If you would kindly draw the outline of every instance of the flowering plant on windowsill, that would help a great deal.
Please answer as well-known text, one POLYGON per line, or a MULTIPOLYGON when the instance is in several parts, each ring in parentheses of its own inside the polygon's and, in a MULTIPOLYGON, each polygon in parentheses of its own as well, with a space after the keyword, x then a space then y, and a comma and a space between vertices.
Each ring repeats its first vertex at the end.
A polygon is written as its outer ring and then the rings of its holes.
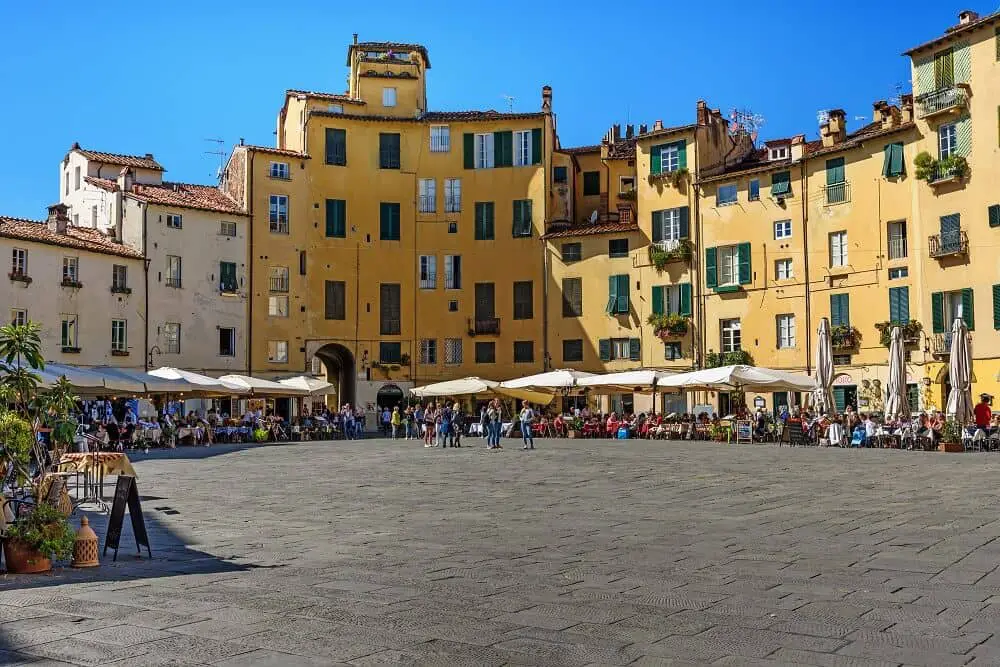
POLYGON ((121 294, 128 295, 132 293, 132 289, 127 287, 118 286, 112 285, 110 288, 111 293, 121 294))
POLYGON ((831 328, 831 347, 836 350, 852 349, 858 346, 862 337, 860 331, 855 327, 848 325, 838 325, 831 328))
POLYGON ((71 279, 67 278, 62 278, 60 285, 64 287, 80 288, 84 285, 78 280, 71 279))
POLYGON ((664 340, 672 338, 682 337, 688 333, 688 317, 677 314, 665 314, 653 313, 647 319, 647 323, 654 328, 654 334, 664 340))
POLYGON ((884 347, 889 347, 891 342, 891 331, 893 327, 897 326, 901 328, 902 338, 904 344, 914 344, 918 342, 920 333, 922 330, 922 325, 919 321, 913 320, 906 322, 893 322, 889 321, 876 323, 875 328, 880 332, 880 342, 884 347))
POLYGON ((649 259, 658 272, 662 272, 668 263, 675 261, 689 261, 692 255, 692 246, 690 240, 686 239, 680 239, 677 243, 676 247, 670 250, 665 250, 656 244, 652 244, 648 247, 649 259))
POLYGON ((648 180, 651 185, 662 182, 669 182, 672 186, 676 188, 680 187, 681 183, 689 174, 688 168, 680 168, 672 171, 664 171, 657 174, 650 173, 648 180))
POLYGON ((711 368, 734 365, 753 365, 753 359, 749 352, 742 350, 725 353, 707 352, 704 364, 705 368, 711 368))
POLYGON ((18 271, 8 273, 9 280, 14 281, 21 282, 27 285, 32 282, 32 278, 26 274, 18 271))
POLYGON ((114 349, 110 352, 112 356, 121 357, 125 357, 130 355, 129 350, 118 350, 114 349))

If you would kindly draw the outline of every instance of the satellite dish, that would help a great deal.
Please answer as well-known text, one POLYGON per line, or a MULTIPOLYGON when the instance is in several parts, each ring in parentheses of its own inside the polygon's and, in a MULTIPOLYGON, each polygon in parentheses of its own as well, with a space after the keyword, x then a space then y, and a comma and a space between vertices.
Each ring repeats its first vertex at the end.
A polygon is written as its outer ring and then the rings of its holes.
POLYGON ((589 219, 591 224, 596 223, 598 219, 599 215, 599 211, 595 209, 592 213, 589 219))

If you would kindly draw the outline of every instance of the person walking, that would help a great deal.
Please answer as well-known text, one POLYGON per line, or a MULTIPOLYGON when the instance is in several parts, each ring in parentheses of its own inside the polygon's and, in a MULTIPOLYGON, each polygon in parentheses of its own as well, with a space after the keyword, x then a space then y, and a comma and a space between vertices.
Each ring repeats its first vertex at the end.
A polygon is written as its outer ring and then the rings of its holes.
POLYGON ((413 409, 411 406, 407 406, 403 412, 402 416, 402 420, 404 428, 404 439, 409 440, 411 436, 411 430, 413 419, 413 409))
POLYGON ((388 406, 384 406, 381 412, 381 417, 380 421, 381 429, 384 435, 388 436, 390 432, 391 420, 391 414, 389 410, 388 406))
POLYGON ((533 438, 532 425, 535 419, 535 413, 528 401, 523 401, 521 410, 519 416, 523 442, 523 450, 534 449, 533 438))
POLYGON ((424 425, 425 429, 424 434, 424 444, 425 448, 434 446, 436 416, 435 403, 430 401, 424 413, 424 425))
POLYGON ((500 442, 500 438, 502 430, 502 405, 497 397, 491 401, 487 411, 489 422, 490 439, 488 441, 488 447, 492 449, 502 449, 500 442))
POLYGON ((396 440, 399 429, 402 423, 402 417, 400 413, 399 407, 398 405, 393 408, 393 411, 390 417, 391 435, 392 440, 396 440))
POLYGON ((461 446, 461 438, 465 425, 465 417, 461 409, 460 404, 456 402, 453 406, 452 411, 452 428, 451 433, 453 446, 460 448, 461 446))
POLYGON ((449 441, 453 415, 451 407, 446 402, 439 412, 438 431, 439 444, 441 448, 453 446, 449 441))
POLYGON ((489 426, 489 420, 487 412, 487 406, 483 405, 481 408, 479 424, 480 422, 480 433, 484 440, 486 440, 488 444, 490 439, 489 426))

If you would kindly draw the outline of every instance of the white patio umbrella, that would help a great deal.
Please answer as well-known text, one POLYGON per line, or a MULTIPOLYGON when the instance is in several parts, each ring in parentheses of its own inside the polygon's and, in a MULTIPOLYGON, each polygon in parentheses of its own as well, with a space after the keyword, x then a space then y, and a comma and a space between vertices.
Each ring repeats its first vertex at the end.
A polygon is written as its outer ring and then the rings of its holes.
POLYGON ((796 373, 766 368, 741 365, 733 365, 695 371, 666 377, 658 383, 658 387, 700 391, 731 390, 768 392, 773 391, 789 391, 808 392, 815 389, 815 379, 803 373, 796 373))
POLYGON ((110 389, 115 388, 119 391, 126 393, 139 394, 178 394, 192 391, 195 387, 186 381, 165 379, 144 372, 112 367, 103 366, 92 369, 104 376, 106 385, 110 389))
POLYGON ((504 387, 498 382, 472 376, 464 378, 432 384, 410 389, 411 394, 421 398, 458 396, 469 395, 502 395, 529 401, 543 405, 550 403, 553 398, 553 394, 540 392, 524 389, 504 387))
POLYGON ((84 369, 73 366, 55 363, 46 363, 44 369, 33 371, 40 379, 40 387, 45 388, 51 388, 60 378, 65 377, 77 392, 91 394, 101 394, 105 388, 104 376, 88 369, 84 369))
POLYGON ((831 333, 828 319, 824 317, 821 320, 818 331, 816 361, 816 386, 813 392, 814 402, 818 412, 832 414, 835 410, 835 403, 832 390, 834 377, 834 368, 832 358, 832 346, 831 333))
POLYGON ((302 375, 293 377, 280 379, 277 383, 305 391, 311 396, 325 395, 335 393, 333 384, 317 378, 302 375))
POLYGON ((222 376, 218 379, 224 382, 236 385, 247 390, 254 396, 276 396, 283 397, 308 395, 305 390, 275 382, 249 376, 234 374, 222 376))
POLYGON ((664 378, 671 377, 671 373, 649 369, 641 369, 637 370, 627 371, 588 376, 578 380, 578 386, 587 387, 596 391, 613 392, 650 392, 661 386, 664 378))
POLYGON ((949 367, 949 377, 951 385, 951 390, 948 397, 946 413, 963 425, 971 420, 973 415, 973 408, 971 388, 971 346, 966 325, 963 319, 957 317, 953 323, 949 367))
POLYGON ((507 388, 560 389, 571 389, 577 386, 579 380, 591 377, 595 374, 571 369, 559 369, 502 382, 501 386, 507 388))
POLYGON ((901 328, 893 326, 891 330, 888 364, 888 380, 886 386, 885 415, 887 419, 898 418, 909 419, 910 411, 906 385, 906 374, 904 348, 901 328))
POLYGON ((165 366, 149 371, 149 375, 169 380, 182 380, 196 387, 195 393, 205 396, 215 396, 244 395, 250 392, 240 385, 225 382, 221 380, 186 370, 165 366))

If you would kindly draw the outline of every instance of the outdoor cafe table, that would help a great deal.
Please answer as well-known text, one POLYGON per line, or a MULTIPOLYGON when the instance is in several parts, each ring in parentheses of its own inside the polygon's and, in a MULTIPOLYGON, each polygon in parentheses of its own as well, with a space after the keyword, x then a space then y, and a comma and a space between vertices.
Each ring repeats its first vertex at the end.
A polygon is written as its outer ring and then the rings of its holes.
POLYGON ((91 453, 69 453, 63 454, 59 462, 59 471, 84 473, 84 494, 89 489, 99 497, 103 498, 104 492, 103 486, 105 477, 111 475, 126 475, 135 476, 136 474, 127 456, 120 452, 95 452, 91 453))
POLYGON ((203 428, 199 427, 179 427, 176 431, 176 440, 178 443, 187 437, 191 437, 195 444, 200 444, 205 438, 205 432, 203 428))

